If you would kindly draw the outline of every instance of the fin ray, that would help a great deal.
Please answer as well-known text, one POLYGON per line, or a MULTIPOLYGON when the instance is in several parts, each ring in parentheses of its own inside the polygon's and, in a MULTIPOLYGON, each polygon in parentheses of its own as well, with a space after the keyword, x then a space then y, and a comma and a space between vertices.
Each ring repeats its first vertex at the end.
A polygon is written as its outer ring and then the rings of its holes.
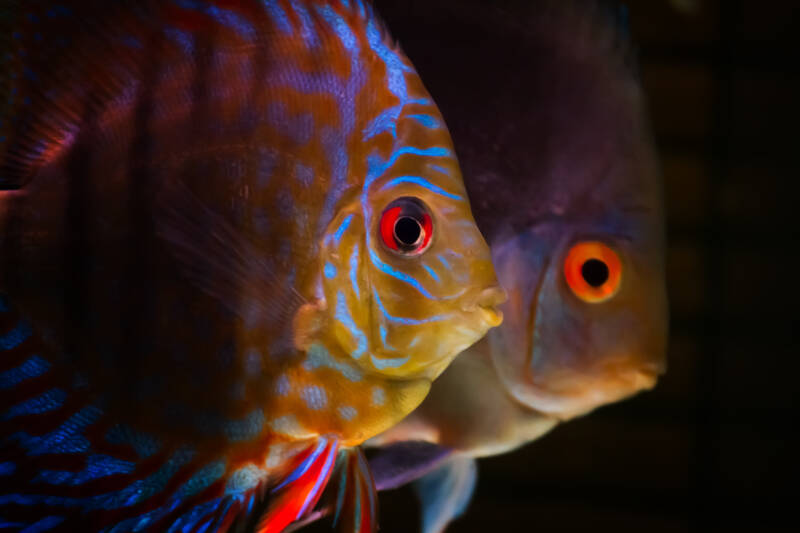
POLYGON ((414 487, 423 508, 422 517, 422 533, 442 533, 450 522, 464 513, 471 499, 477 480, 477 465, 475 459, 461 454, 454 454, 443 464, 432 472, 415 482, 414 487))
POLYGON ((320 438, 315 448, 310 449, 299 457, 294 470, 285 483, 274 494, 274 499, 270 503, 266 511, 260 519, 255 531, 259 533, 280 533, 291 523, 301 518, 315 506, 330 478, 333 468, 333 464, 339 445, 338 440, 332 439, 320 438))
POLYGON ((159 195, 157 207, 157 233, 169 245, 183 272, 196 286, 214 298, 231 312, 246 320, 252 311, 256 311, 258 316, 267 317, 281 324, 291 324, 295 311, 308 302, 291 285, 281 282, 286 276, 279 275, 247 240, 229 222, 206 206, 185 184, 175 182, 165 187, 159 195), (244 294, 255 295, 269 295, 269 307, 266 300, 257 298, 242 302, 244 294))
POLYGON ((377 529, 377 497, 375 485, 369 466, 360 447, 343 451, 342 464, 340 470, 340 482, 335 509, 334 524, 342 533, 375 533, 377 529))

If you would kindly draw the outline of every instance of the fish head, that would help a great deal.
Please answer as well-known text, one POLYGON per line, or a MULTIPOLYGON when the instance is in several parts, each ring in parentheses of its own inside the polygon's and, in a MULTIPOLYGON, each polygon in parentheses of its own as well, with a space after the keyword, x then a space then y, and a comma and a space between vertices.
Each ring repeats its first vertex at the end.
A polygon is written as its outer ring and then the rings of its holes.
POLYGON ((348 209, 342 210, 331 224, 326 239, 324 293, 337 343, 367 371, 401 379, 436 378, 457 354, 484 336, 488 329, 501 323, 503 314, 496 308, 505 298, 505 292, 498 284, 489 249, 475 222, 448 132, 436 108, 428 105, 426 119, 399 117, 397 139, 383 156, 370 157, 365 185, 348 209))
POLYGON ((571 232, 562 227, 549 226, 503 242, 493 249, 499 277, 509 293, 505 324, 490 334, 488 341, 494 365, 507 390, 520 402, 538 411, 560 419, 571 418, 653 387, 666 368, 666 298, 659 251, 641 242, 635 242, 610 234, 571 232))
POLYGON ((561 96, 556 102, 583 113, 575 116, 562 109, 558 117, 582 116, 583 128, 552 127, 549 148, 540 152, 544 157, 530 168, 535 174, 534 187, 519 197, 539 199, 537 209, 528 213, 521 207, 502 224, 494 224, 491 240, 499 279, 509 293, 505 325, 488 338, 495 367, 510 393, 523 404, 556 418, 568 419, 652 387, 666 368, 667 302, 664 274, 664 216, 659 172, 637 84, 631 81, 614 85, 611 92, 581 100, 588 103, 581 109, 577 92, 574 100, 561 96))
MULTIPOLYGON (((664 218, 661 177, 647 117, 645 97, 636 72, 633 52, 623 31, 603 12, 555 2, 542 14, 530 13, 530 26, 499 26, 492 50, 518 50, 523 61, 496 62, 485 58, 481 66, 487 73, 473 84, 475 94, 463 95, 459 87, 468 81, 464 62, 451 69, 434 88, 453 133, 477 223, 490 244, 499 279, 509 296, 503 325, 489 332, 487 340, 497 373, 510 394, 525 406, 563 420, 652 387, 666 366, 667 302, 664 275, 664 218), (530 69, 519 83, 499 84, 495 81, 513 77, 515 69, 530 69)), ((502 52, 481 54, 490 59, 502 52)))

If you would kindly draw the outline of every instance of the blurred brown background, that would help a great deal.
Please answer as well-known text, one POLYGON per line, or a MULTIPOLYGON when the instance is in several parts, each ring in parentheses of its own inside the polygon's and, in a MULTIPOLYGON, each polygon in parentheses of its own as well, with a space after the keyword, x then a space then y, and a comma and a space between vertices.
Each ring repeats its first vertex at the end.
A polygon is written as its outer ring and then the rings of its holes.
MULTIPOLYGON (((668 218, 668 281, 671 303, 671 335, 668 372, 655 390, 567 424, 515 453, 481 461, 478 489, 468 513, 448 530, 453 533, 481 531, 530 532, 610 530, 619 532, 740 531, 795 531, 790 519, 797 505, 797 445, 789 440, 796 421, 791 415, 797 396, 798 346, 792 328, 800 266, 789 255, 800 242, 796 213, 798 199, 788 188, 798 179, 798 112, 794 100, 799 94, 797 45, 800 3, 793 1, 707 1, 628 0, 632 37, 639 47, 642 79, 647 94, 664 173, 668 218)), ((417 531, 418 506, 410 489, 382 494, 380 525, 384 533, 417 531)), ((396 22, 384 11, 390 28, 401 43, 414 24, 396 22)), ((405 49, 415 63, 414 50, 405 49)))

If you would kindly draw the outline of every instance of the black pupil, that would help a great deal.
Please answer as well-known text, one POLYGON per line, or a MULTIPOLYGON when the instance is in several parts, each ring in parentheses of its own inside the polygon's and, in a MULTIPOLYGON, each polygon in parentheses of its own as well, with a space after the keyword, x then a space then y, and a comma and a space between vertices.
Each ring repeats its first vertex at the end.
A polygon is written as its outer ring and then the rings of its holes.
POLYGON ((581 273, 585 281, 591 286, 596 288, 601 286, 609 279, 609 270, 607 265, 603 261, 596 259, 588 259, 582 266, 581 273))
POLYGON ((422 231, 422 227, 418 221, 411 217, 405 216, 406 217, 401 217, 395 222, 394 231, 395 237, 400 245, 407 247, 413 247, 419 241, 422 231))

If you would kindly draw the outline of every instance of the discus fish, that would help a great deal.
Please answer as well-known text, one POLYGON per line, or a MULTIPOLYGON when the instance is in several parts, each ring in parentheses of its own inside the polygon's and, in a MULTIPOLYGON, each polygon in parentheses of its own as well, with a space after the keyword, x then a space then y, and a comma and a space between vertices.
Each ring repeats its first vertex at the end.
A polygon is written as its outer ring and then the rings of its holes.
MULTIPOLYGON (((436 5, 403 1, 402 13, 425 12, 425 22, 412 18, 413 29, 399 35, 450 126, 478 224, 490 244, 499 279, 509 293, 504 324, 457 358, 434 386, 423 404, 401 423, 370 442, 377 444, 423 440, 454 451, 449 458, 434 447, 422 453, 418 444, 396 444, 374 462, 377 485, 387 489, 428 473, 418 484, 425 533, 439 532, 467 506, 476 478, 474 457, 500 454, 538 438, 559 423, 653 386, 665 367, 667 308, 663 261, 664 237, 661 183, 624 19, 589 2, 535 2, 529 10, 492 11, 485 2, 443 2, 436 5), (448 48, 431 47, 432 38, 446 20, 448 48)), ((394 28, 403 27, 384 2, 384 13, 394 28)))
POLYGON ((392 41, 370 4, 355 0, 195 0, 91 1, 57 5, 43 0, 16 4, 0 17, 4 37, 0 145, 0 287, 7 297, 0 309, 0 515, 6 528, 124 531, 225 531, 235 522, 275 533, 313 508, 335 470, 340 523, 352 532, 375 529, 373 484, 358 444, 396 423, 422 401, 433 380, 455 356, 503 320, 496 306, 503 301, 485 241, 474 223, 447 127, 411 64, 392 41))

